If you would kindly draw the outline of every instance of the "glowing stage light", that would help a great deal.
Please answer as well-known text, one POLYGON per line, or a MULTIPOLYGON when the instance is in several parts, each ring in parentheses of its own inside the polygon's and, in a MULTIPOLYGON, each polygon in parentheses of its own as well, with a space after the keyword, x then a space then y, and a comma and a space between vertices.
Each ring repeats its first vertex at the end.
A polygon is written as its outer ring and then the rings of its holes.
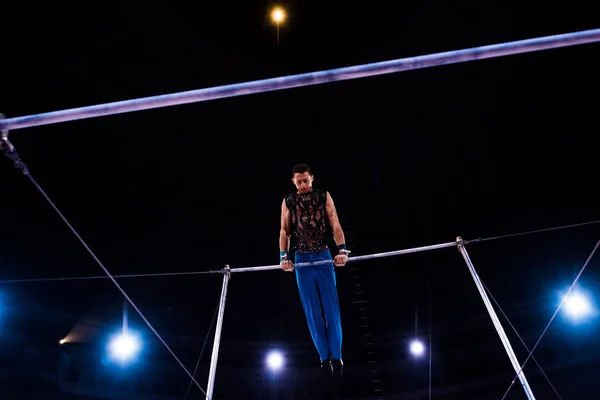
POLYGON ((565 313, 572 319, 576 320, 580 320, 593 314, 593 308, 589 298, 579 291, 574 291, 565 297, 563 305, 565 313))
POLYGON ((284 10, 280 7, 276 7, 272 10, 271 15, 271 17, 273 21, 277 24, 278 24, 282 23, 285 19, 286 15, 284 10))
POLYGON ((271 18, 273 22, 275 22, 277 29, 277 46, 279 46, 279 34, 280 26, 284 21, 286 18, 286 14, 284 9, 280 7, 274 7, 271 13, 271 18))
POLYGON ((128 361, 132 359, 138 354, 141 349, 141 343, 138 337, 130 333, 121 333, 112 339, 109 344, 109 348, 110 354, 113 358, 118 360, 124 362, 128 361))
POLYGON ((424 354, 425 348, 422 342, 416 339, 410 343, 410 352, 415 356, 420 356, 424 354))
POLYGON ((278 370, 282 368, 284 363, 284 358, 282 354, 277 351, 273 351, 268 354, 266 361, 268 367, 273 370, 278 370))

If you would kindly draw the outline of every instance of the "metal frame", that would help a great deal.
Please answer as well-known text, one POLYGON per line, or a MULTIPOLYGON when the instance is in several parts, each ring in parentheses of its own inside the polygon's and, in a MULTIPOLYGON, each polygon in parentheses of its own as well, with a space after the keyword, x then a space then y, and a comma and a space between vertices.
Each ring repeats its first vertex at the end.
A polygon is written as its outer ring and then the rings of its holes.
MULTIPOLYGON (((463 257, 465 261, 481 297, 504 347, 511 363, 522 385, 528 400, 535 400, 535 397, 499 319, 493 307, 482 283, 465 248, 466 244, 460 236, 455 241, 441 244, 389 252, 373 254, 349 258, 347 262, 352 262, 412 253, 439 249, 456 246, 463 257)), ((212 400, 215 385, 217 364, 224 319, 224 314, 228 285, 231 273, 238 272, 255 272, 269 270, 280 269, 279 265, 231 269, 228 265, 221 271, 224 275, 223 281, 214 341, 208 380, 206 400, 212 400)), ((294 267, 299 268, 323 264, 319 262, 298 264, 294 267)))
POLYGON ((531 389, 523 371, 520 363, 516 356, 508 338, 498 317, 482 283, 479 277, 467 252, 463 239, 459 236, 457 239, 457 243, 458 249, 465 261, 486 308, 491 318, 495 328, 500 338, 512 365, 519 379, 527 397, 530 400, 535 400, 535 397, 531 389))

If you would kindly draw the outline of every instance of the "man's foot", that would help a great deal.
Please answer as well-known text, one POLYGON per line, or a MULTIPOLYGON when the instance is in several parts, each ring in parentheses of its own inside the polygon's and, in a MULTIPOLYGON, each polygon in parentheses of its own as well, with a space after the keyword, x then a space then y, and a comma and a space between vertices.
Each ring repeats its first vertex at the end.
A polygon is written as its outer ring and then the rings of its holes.
POLYGON ((328 357, 328 359, 324 360, 321 361, 321 371, 323 375, 327 377, 331 377, 332 375, 332 366, 331 361, 328 357))
POLYGON ((338 378, 342 376, 343 374, 343 361, 340 359, 332 359, 331 362, 332 376, 338 378))

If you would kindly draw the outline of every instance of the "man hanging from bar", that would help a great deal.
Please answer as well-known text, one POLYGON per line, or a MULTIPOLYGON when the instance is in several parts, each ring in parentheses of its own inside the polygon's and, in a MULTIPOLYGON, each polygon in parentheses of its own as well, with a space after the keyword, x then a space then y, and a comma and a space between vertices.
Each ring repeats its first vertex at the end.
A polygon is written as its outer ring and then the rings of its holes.
POLYGON ((292 170, 292 181, 298 191, 286 195, 282 203, 280 238, 280 265, 284 271, 296 271, 296 278, 302 305, 307 319, 309 330, 321 360, 321 369, 325 374, 336 377, 341 376, 343 371, 342 352, 342 329, 334 265, 341 268, 346 264, 349 252, 346 248, 344 233, 340 225, 332 197, 329 192, 312 187, 314 179, 310 166, 298 163, 292 170), (326 261, 326 263, 295 268, 290 256, 290 246, 291 238, 294 245, 295 263, 303 263, 319 261, 326 261), (337 253, 333 259, 327 242, 330 229, 337 246, 337 253))

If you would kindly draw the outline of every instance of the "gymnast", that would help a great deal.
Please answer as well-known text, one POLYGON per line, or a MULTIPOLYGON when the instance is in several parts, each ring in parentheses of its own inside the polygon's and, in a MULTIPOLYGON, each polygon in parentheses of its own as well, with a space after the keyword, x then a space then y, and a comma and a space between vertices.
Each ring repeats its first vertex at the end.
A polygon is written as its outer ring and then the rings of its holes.
POLYGON ((326 191, 312 187, 314 179, 310 166, 304 164, 298 164, 292 168, 292 181, 296 187, 297 191, 286 195, 282 203, 280 237, 280 265, 283 270, 290 272, 295 270, 300 299, 306 316, 310 333, 321 360, 321 369, 327 376, 340 377, 343 373, 342 350, 342 329, 334 266, 343 267, 347 262, 349 252, 346 248, 345 239, 331 195, 326 191), (327 242, 327 234, 330 228, 337 246, 337 253, 333 259, 327 242), (302 266, 294 269, 294 262, 300 263, 321 262, 316 265, 302 266), (294 261, 290 257, 290 251, 294 251, 294 261), (290 250, 290 241, 295 245, 290 250))

